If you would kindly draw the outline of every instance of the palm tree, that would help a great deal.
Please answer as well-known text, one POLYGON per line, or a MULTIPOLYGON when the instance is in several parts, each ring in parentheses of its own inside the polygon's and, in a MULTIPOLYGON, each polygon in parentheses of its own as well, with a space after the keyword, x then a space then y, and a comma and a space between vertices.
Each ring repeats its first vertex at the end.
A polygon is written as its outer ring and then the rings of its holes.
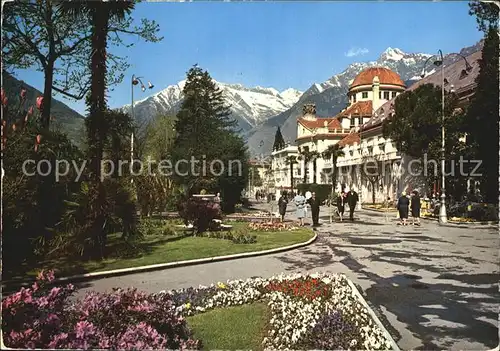
POLYGON ((295 156, 287 156, 285 160, 285 163, 290 166, 290 190, 292 193, 294 188, 293 179, 293 166, 296 162, 297 164, 297 157, 295 156))
POLYGON ((320 155, 319 152, 315 151, 311 151, 311 160, 313 163, 313 183, 316 184, 317 182, 317 158, 321 156, 320 155))
POLYGON ((105 230, 106 218, 105 208, 106 197, 105 188, 101 179, 101 166, 105 141, 107 137, 108 130, 104 116, 107 108, 106 100, 107 42, 110 20, 122 21, 134 8, 134 2, 117 0, 105 1, 81 1, 71 0, 62 2, 58 5, 68 15, 77 17, 84 16, 89 19, 91 26, 91 50, 90 65, 91 79, 90 92, 87 101, 89 116, 86 121, 88 137, 88 142, 94 181, 97 185, 96 214, 93 237, 98 246, 100 257, 103 257, 107 239, 105 230))
POLYGON ((334 144, 329 146, 328 147, 322 154, 323 159, 330 159, 332 164, 332 194, 336 183, 337 174, 337 170, 336 163, 338 158, 344 156, 344 152, 343 151, 338 144, 334 144))
POLYGON ((304 149, 300 151, 300 155, 299 159, 303 161, 304 165, 304 184, 308 183, 307 182, 307 177, 309 165, 308 166, 309 163, 312 159, 312 152, 305 148, 304 149))

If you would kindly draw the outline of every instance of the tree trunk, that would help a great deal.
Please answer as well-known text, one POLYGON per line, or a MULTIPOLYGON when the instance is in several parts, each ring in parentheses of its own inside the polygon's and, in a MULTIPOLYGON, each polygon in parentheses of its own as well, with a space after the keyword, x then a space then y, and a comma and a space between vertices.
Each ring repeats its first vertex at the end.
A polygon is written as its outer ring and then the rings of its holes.
POLYGON ((304 184, 307 184, 307 176, 308 166, 306 161, 304 158, 304 184))
POLYGON ((372 204, 375 205, 376 191, 375 186, 375 182, 373 182, 372 185, 372 204))
POLYGON ((54 62, 53 60, 49 60, 45 69, 44 85, 43 102, 41 108, 41 120, 42 128, 48 131, 50 126, 50 113, 52 101, 52 92, 53 78, 54 62))
POLYGON ((50 41, 49 43, 47 60, 46 65, 44 68, 44 82, 43 103, 41 107, 41 120, 42 128, 48 131, 50 126, 50 114, 52 99, 52 92, 54 69, 55 57, 55 45, 54 30, 52 20, 52 6, 48 4, 45 11, 45 19, 47 35, 50 41))
POLYGON ((290 165, 290 173, 291 177, 290 182, 290 192, 293 192, 293 162, 291 162, 290 165))
POLYGON ((317 182, 317 163, 315 158, 313 161, 313 183, 316 184, 317 182))
POLYGON ((104 185, 101 180, 101 163, 103 155, 104 143, 106 135, 106 128, 103 114, 106 108, 106 59, 107 33, 109 18, 109 11, 106 5, 94 10, 92 18, 93 30, 92 36, 91 77, 91 83, 89 127, 88 131, 91 148, 92 168, 94 175, 94 180, 97 185, 97 210, 96 223, 94 236, 95 240, 98 244, 98 250, 99 258, 103 258, 107 239, 107 234, 105 230, 106 214, 106 194, 104 185))

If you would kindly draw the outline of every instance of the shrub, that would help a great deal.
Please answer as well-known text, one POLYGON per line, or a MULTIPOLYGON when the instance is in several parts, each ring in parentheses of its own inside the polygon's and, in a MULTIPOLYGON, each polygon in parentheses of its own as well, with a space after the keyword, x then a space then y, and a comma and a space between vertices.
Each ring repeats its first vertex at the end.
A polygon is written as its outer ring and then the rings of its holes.
POLYGON ((68 300, 75 288, 70 284, 65 287, 53 287, 49 292, 44 285, 54 279, 53 272, 42 273, 30 289, 24 289, 2 300, 2 329, 4 341, 8 347, 19 348, 110 349, 201 349, 201 343, 193 339, 185 320, 177 315, 172 298, 168 296, 151 295, 139 292, 134 289, 124 290, 116 289, 110 293, 102 293, 90 292, 82 299, 71 305, 68 300))
POLYGON ((210 223, 211 225, 213 219, 222 219, 222 214, 220 208, 217 204, 208 202, 201 199, 195 198, 190 198, 180 204, 179 211, 179 215, 184 219, 185 223, 191 222, 196 229, 198 233, 202 233, 209 229, 210 223))

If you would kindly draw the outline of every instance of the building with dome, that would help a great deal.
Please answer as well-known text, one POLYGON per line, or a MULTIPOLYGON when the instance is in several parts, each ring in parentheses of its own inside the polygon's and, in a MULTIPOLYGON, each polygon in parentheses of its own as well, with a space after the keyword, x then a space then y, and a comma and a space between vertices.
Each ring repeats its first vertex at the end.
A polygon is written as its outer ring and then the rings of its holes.
MULTIPOLYGON (((332 145, 338 145, 344 155, 338 158, 336 163, 337 173, 336 192, 343 187, 356 189, 362 202, 371 202, 374 194, 376 202, 384 202, 387 198, 394 199, 403 191, 419 190, 425 193, 422 178, 412 176, 408 173, 410 158, 400 154, 391 140, 383 137, 382 124, 385 119, 392 117, 394 99, 407 89, 402 79, 396 72, 384 67, 371 67, 360 72, 350 84, 347 94, 348 106, 334 117, 320 117, 316 115, 315 104, 304 104, 302 116, 297 119, 297 136, 296 143, 299 154, 313 154, 315 160, 301 160, 299 164, 301 176, 305 174, 308 183, 332 184, 332 167, 331 160, 322 158, 322 154, 332 145), (367 177, 366 164, 370 164, 368 172, 380 175, 367 177)), ((467 56, 467 61, 472 64, 472 71, 465 71, 461 60, 444 68, 445 82, 445 90, 454 89, 463 104, 467 104, 475 89, 474 81, 479 71, 478 61, 482 55, 480 51, 467 56)), ((441 84, 441 75, 439 71, 422 79, 409 88, 410 91, 423 84, 429 83, 437 85, 441 84)))

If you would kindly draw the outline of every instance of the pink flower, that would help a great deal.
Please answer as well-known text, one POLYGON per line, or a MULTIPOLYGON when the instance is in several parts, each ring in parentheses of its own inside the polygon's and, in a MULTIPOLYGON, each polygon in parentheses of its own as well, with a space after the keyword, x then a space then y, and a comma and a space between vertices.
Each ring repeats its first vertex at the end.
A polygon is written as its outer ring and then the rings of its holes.
POLYGON ((40 110, 41 110, 43 106, 43 102, 44 100, 43 96, 40 96, 36 98, 36 107, 40 110))

